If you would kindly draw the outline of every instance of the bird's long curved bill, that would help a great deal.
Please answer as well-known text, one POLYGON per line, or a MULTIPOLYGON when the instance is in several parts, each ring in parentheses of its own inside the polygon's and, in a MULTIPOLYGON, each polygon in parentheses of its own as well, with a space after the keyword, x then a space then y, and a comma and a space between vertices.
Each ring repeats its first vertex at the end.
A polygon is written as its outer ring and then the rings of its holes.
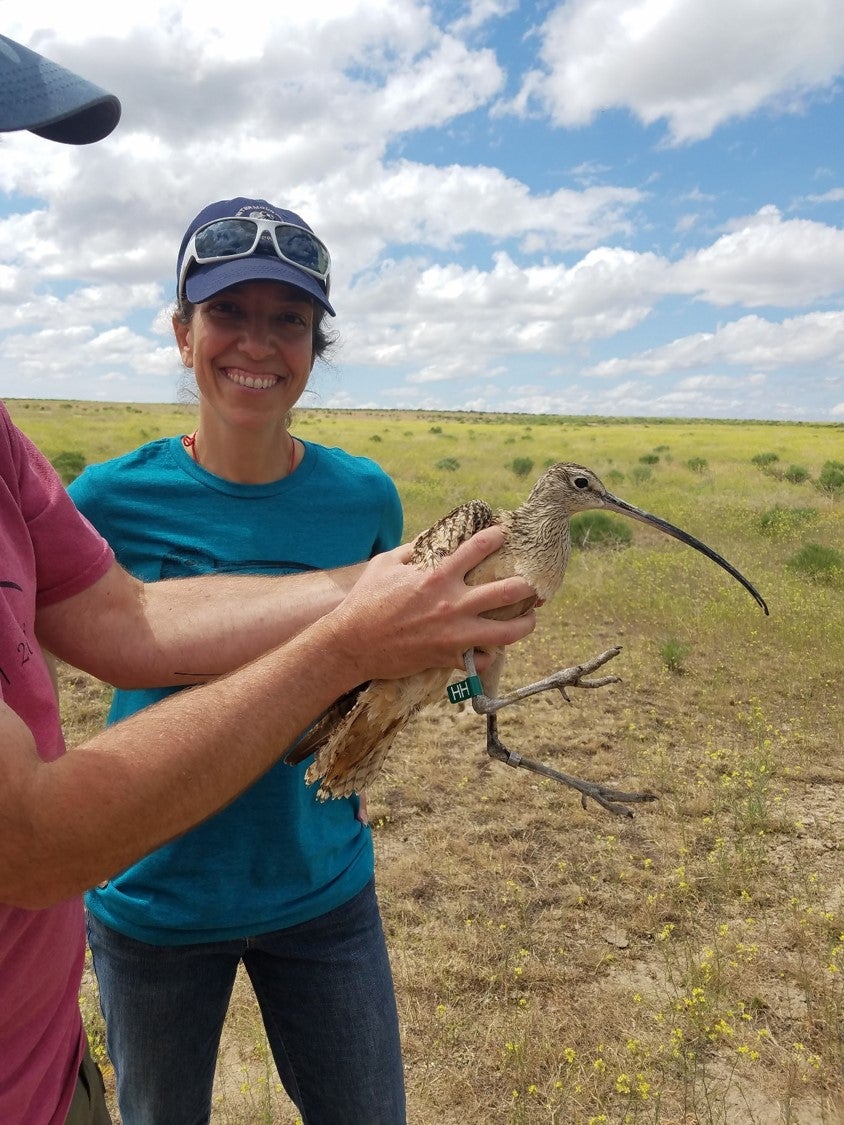
POLYGON ((604 496, 605 506, 656 528, 697 550, 716 563, 742 584, 754 598, 767 615, 770 611, 765 601, 753 585, 731 564, 720 555, 698 539, 664 520, 632 505, 610 494, 604 496))

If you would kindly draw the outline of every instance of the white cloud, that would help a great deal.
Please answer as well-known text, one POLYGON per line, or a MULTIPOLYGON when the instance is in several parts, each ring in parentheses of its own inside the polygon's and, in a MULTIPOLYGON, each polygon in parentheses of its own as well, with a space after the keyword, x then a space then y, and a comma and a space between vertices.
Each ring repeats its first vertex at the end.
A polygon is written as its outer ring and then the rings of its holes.
POLYGON ((454 263, 444 267, 411 261, 393 262, 359 280, 345 301, 353 320, 345 355, 349 363, 401 364, 413 361, 425 369, 435 362, 440 372, 448 371, 459 356, 458 371, 484 369, 496 356, 562 353, 585 341, 605 338, 640 323, 651 311, 648 295, 658 291, 666 265, 653 255, 638 255, 627 251, 604 249, 591 252, 569 269, 560 265, 520 266, 507 253, 496 253, 492 269, 466 268, 454 263))
POLYGON ((695 294, 715 305, 741 304, 747 307, 803 305, 844 292, 844 230, 807 220, 783 220, 776 207, 766 206, 757 215, 732 223, 733 229, 711 245, 688 255, 672 267, 672 285, 676 291, 695 294))
POLYGON ((489 21, 509 14, 517 9, 519 0, 470 0, 466 5, 466 12, 455 20, 450 26, 450 30, 457 35, 477 30, 489 21))
POLYGON ((647 125, 665 119, 673 143, 701 140, 730 118, 745 117, 764 107, 797 112, 811 94, 830 89, 844 67, 844 8, 838 0, 764 0, 646 0, 570 0, 555 7, 542 29, 542 68, 530 72, 511 106, 522 113, 541 106, 559 126, 587 126, 603 109, 626 108, 647 125))
POLYGON ((805 197, 806 202, 814 204, 839 203, 844 201, 844 188, 835 188, 821 194, 811 194, 805 197))
POLYGON ((627 356, 603 361, 582 370, 585 377, 620 378, 633 373, 653 377, 721 364, 751 368, 755 371, 794 369, 812 370, 839 367, 844 356, 844 310, 831 312, 816 312, 774 323, 757 316, 747 316, 726 324, 711 333, 698 333, 675 340, 666 345, 627 356))

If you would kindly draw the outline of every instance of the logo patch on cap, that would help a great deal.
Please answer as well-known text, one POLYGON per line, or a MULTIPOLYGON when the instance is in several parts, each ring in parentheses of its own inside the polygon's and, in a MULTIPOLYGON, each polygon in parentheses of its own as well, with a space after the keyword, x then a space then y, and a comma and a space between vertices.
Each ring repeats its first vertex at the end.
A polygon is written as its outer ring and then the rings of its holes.
POLYGON ((244 207, 236 212, 236 217, 243 217, 257 219, 262 219, 279 221, 283 221, 280 215, 267 208, 262 208, 244 207))

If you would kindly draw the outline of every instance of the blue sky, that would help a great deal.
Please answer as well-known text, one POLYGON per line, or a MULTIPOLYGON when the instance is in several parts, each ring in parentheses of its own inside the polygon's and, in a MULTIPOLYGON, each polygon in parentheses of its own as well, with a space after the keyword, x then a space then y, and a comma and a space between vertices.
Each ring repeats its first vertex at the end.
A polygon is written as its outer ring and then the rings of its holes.
POLYGON ((259 196, 302 213, 333 251, 337 346, 331 366, 317 365, 305 405, 844 422, 844 91, 844 6, 837 0, 550 0, 419 4, 409 0, 327 0, 313 9, 282 1, 237 21, 218 0, 129 5, 4 1, 4 32, 117 92, 125 111, 114 135, 90 149, 60 149, 27 133, 3 136, 0 169, 0 395, 173 402, 184 383, 169 324, 176 250, 186 224, 207 201, 239 195, 259 196))

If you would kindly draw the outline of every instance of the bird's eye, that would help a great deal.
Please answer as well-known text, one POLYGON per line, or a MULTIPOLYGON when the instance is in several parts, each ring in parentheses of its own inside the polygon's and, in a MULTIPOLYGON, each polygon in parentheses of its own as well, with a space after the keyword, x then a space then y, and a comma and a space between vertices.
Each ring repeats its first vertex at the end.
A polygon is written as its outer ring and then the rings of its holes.
POLYGON ((581 489, 587 489, 589 486, 589 482, 588 478, 581 476, 574 478, 573 483, 576 488, 581 489))

